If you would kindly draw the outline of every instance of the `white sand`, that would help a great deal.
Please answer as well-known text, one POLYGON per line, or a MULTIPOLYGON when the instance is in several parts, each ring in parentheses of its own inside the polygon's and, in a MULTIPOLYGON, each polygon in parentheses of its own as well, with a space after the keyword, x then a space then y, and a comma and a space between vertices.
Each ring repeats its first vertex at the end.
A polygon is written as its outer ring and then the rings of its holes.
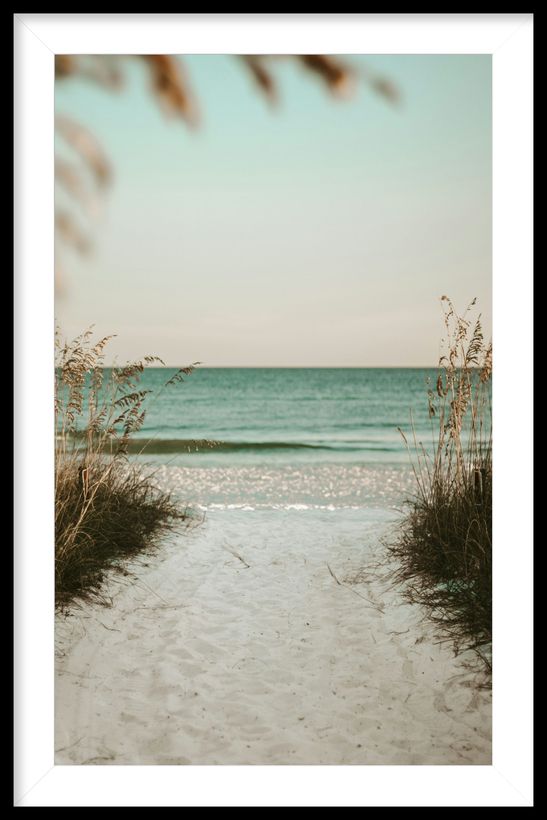
POLYGON ((447 647, 436 646, 417 609, 400 603, 400 596, 379 579, 372 566, 379 553, 378 536, 385 530, 389 512, 372 510, 311 513, 304 511, 255 511, 228 510, 210 512, 204 524, 170 542, 147 566, 134 566, 135 575, 112 580, 113 607, 86 605, 57 622, 56 755, 57 764, 489 764, 491 760, 491 697, 447 647), (349 586, 337 584, 327 565, 338 579, 349 586))

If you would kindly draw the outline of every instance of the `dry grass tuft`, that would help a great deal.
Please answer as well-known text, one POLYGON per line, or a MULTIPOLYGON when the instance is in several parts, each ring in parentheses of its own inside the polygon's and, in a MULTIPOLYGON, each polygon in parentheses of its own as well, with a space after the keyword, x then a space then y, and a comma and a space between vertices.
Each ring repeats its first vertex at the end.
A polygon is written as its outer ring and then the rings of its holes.
POLYGON ((475 299, 463 316, 458 316, 449 298, 442 296, 446 332, 446 353, 440 358, 437 382, 428 392, 430 418, 437 422, 436 443, 433 454, 427 453, 413 431, 412 444, 402 435, 409 448, 417 484, 417 493, 409 503, 409 511, 388 549, 391 558, 396 560, 395 581, 402 583, 407 600, 425 606, 443 637, 452 641, 457 652, 464 649, 474 650, 490 673, 492 630, 492 446, 491 411, 492 345, 484 343, 480 315, 473 323, 469 317, 475 299))
MULTIPOLYGON (((132 436, 142 427, 146 413, 146 404, 150 391, 139 389, 139 380, 147 365, 163 362, 156 357, 146 357, 140 361, 107 370, 104 366, 104 350, 112 336, 93 342, 90 330, 69 343, 57 343, 55 391, 56 453, 55 476, 55 593, 57 606, 64 606, 76 597, 89 597, 98 593, 106 569, 155 545, 161 535, 187 518, 187 513, 178 506, 169 495, 156 487, 151 474, 142 466, 129 463, 127 455, 132 436)), ((195 369, 193 365, 178 370, 163 387, 181 381, 195 369)))

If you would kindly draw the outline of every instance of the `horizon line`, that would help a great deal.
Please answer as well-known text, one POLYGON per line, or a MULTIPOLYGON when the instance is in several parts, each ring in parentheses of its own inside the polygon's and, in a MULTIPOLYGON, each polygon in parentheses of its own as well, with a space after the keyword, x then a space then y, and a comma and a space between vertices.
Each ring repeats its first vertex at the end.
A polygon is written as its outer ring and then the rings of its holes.
MULTIPOLYGON (((438 369, 439 365, 437 364, 426 365, 422 364, 418 365, 216 365, 201 363, 196 363, 196 369, 438 369)), ((147 365, 145 369, 178 369, 182 367, 187 367, 192 365, 173 365, 169 364, 161 365, 147 365)), ((120 364, 111 364, 103 365, 106 367, 115 367, 126 366, 127 362, 120 364)))

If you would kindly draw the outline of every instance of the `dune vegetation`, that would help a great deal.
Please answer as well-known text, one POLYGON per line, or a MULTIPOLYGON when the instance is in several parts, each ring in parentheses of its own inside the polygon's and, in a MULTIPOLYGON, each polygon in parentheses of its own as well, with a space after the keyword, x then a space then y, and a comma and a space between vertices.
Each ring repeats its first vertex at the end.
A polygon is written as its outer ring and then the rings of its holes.
POLYGON ((409 450, 416 481, 416 494, 409 500, 405 517, 388 547, 390 557, 395 560, 394 580, 402 584, 407 600, 424 606, 437 626, 441 637, 453 641, 456 651, 471 649, 480 657, 487 670, 491 672, 492 610, 492 414, 491 405, 492 345, 484 341, 480 317, 472 321, 470 316, 475 300, 461 317, 457 314, 451 301, 443 296, 445 328, 444 352, 440 359, 436 384, 429 387, 428 399, 435 440, 432 453, 418 440, 415 431, 408 437, 401 431, 409 450))
MULTIPOLYGON (((61 607, 77 597, 97 596, 106 569, 123 565, 123 560, 154 547, 161 535, 187 519, 187 512, 155 484, 153 472, 141 463, 129 463, 128 450, 133 437, 143 426, 152 391, 139 389, 139 380, 146 366, 164 363, 156 357, 148 357, 121 367, 104 368, 104 351, 112 336, 93 342, 90 329, 71 342, 62 344, 57 337, 56 354, 55 398, 55 594, 57 607, 61 607)), ((178 369, 163 386, 168 387, 181 381, 193 371, 193 366, 178 369)))

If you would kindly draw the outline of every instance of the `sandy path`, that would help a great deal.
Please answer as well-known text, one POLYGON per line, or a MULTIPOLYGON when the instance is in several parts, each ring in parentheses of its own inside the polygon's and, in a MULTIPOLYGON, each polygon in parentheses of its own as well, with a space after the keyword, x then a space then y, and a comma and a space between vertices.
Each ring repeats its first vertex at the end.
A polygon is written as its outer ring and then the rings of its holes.
POLYGON ((136 567, 137 580, 128 576, 112 583, 113 607, 86 606, 57 622, 56 764, 490 764, 490 693, 472 687, 473 679, 447 649, 433 644, 415 609, 405 605, 374 576, 372 565, 389 512, 363 510, 314 513, 313 540, 306 511, 214 511, 204 524, 170 542, 148 567, 136 567), (363 537, 356 540, 356 525, 363 537))

